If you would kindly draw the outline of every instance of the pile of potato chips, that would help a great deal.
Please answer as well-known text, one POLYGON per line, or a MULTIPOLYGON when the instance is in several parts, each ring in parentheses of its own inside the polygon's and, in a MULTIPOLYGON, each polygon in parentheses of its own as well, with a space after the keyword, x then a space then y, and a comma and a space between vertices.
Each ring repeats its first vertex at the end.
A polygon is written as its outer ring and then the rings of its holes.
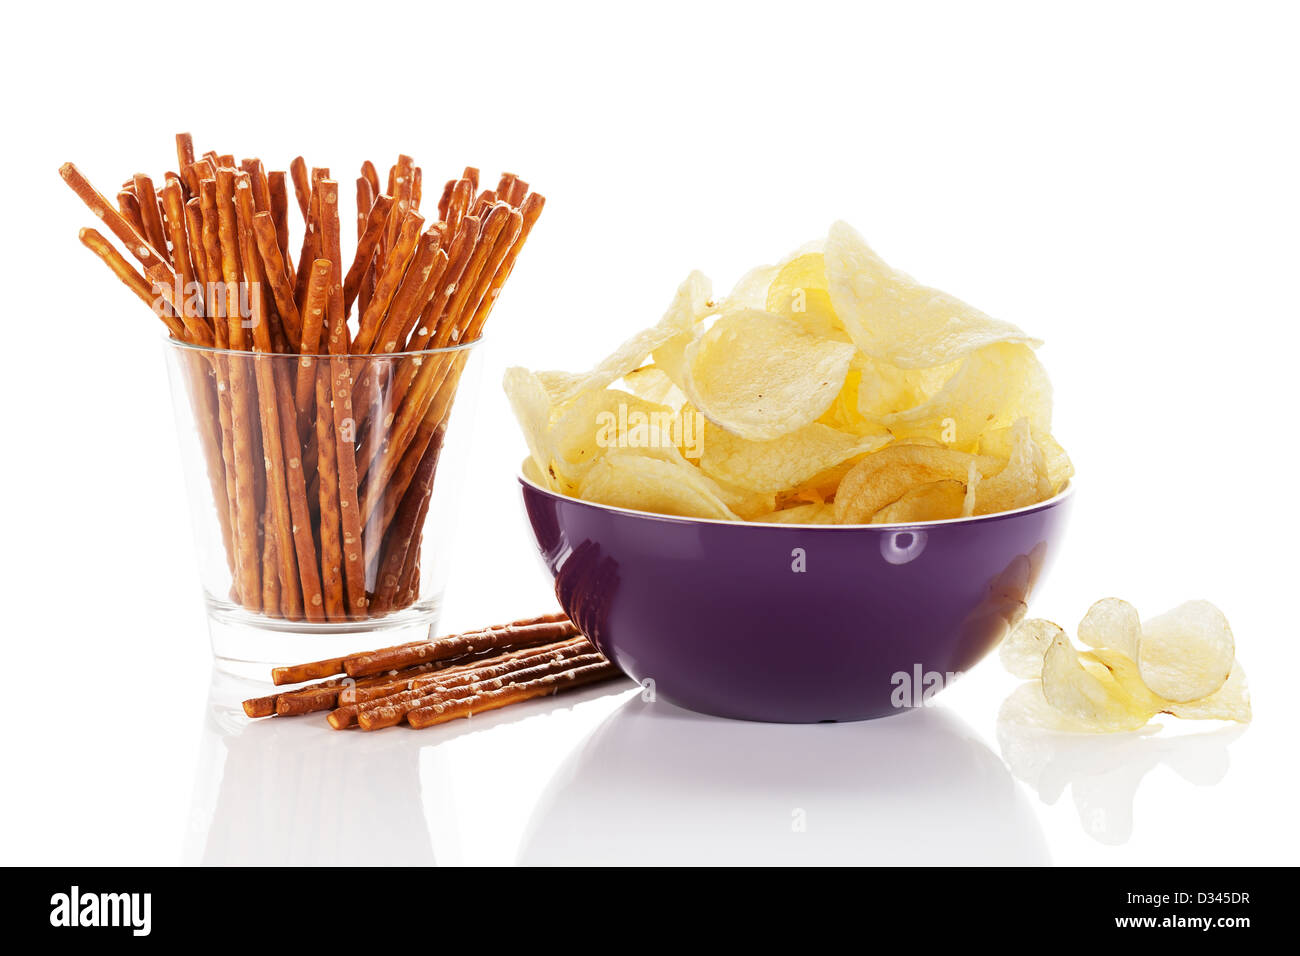
POLYGON ((1142 622, 1135 608, 1123 600, 1107 597, 1092 606, 1078 626, 1078 638, 1090 649, 1079 652, 1059 625, 1040 619, 1023 620, 1004 642, 1000 651, 1002 663, 1012 674, 1028 681, 1007 699, 1001 717, 1005 720, 1066 732, 1118 732, 1138 730, 1160 712, 1181 718, 1250 721, 1251 705, 1245 674, 1236 660, 1235 640, 1224 614, 1208 601, 1190 601, 1157 617, 1142 622))
POLYGON ((528 478, 554 491, 601 504, 665 514, 712 519, 809 524, 913 523, 1008 511, 1058 494, 1073 472, 1068 457, 1051 435, 1051 387, 1027 334, 889 267, 846 223, 835 224, 825 241, 806 246, 778 265, 753 269, 727 297, 715 301, 708 278, 695 272, 683 282, 665 316, 585 374, 508 369, 504 385, 529 444, 528 478))

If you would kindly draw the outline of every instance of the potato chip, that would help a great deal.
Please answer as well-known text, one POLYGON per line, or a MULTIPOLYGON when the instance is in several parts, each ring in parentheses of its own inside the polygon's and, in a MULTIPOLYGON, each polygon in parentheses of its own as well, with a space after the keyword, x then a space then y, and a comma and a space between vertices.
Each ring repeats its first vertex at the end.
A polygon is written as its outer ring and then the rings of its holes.
POLYGON ((1135 707, 1153 715, 1166 710, 1172 703, 1152 692, 1142 680, 1136 662, 1126 654, 1112 648, 1102 647, 1080 653, 1080 660, 1086 664, 1093 663, 1100 665, 1132 702, 1135 707))
POLYGON ((810 333, 820 337, 846 342, 852 341, 834 311, 827 287, 823 253, 817 250, 795 255, 783 265, 768 287, 765 305, 766 311, 792 319, 810 333))
POLYGON ((854 350, 852 345, 821 339, 808 333, 790 319, 751 309, 723 316, 685 349, 684 393, 706 418, 736 435, 755 441, 775 439, 813 422, 830 405, 842 387, 854 350))
POLYGON ((1103 666, 1087 668, 1063 632, 1054 637, 1045 652, 1041 679, 1044 696, 1051 705, 1069 719, 1103 732, 1136 730, 1145 725, 1151 717, 1151 712, 1140 708, 1103 666))
POLYGON ((846 224, 836 223, 827 240, 807 244, 774 266, 761 266, 745 274, 725 298, 714 301, 708 279, 695 271, 680 285, 664 317, 585 373, 508 371, 505 386, 529 445, 531 469, 551 491, 624 502, 660 502, 677 511, 777 522, 908 523, 948 520, 1012 510, 1057 494, 1073 474, 1069 458, 1051 435, 1051 388, 1026 334, 888 267, 846 224), (675 496, 660 485, 674 475, 687 485, 675 496))
POLYGON ((1141 625, 1138 612, 1130 603, 1117 598, 1103 598, 1091 606, 1078 626, 1078 636, 1081 642, 1093 648, 1109 648, 1123 654, 1136 663, 1138 657, 1138 649, 1141 636, 1141 625))
POLYGON ((1041 678, 1045 655, 1053 640, 1064 636, 1064 631, 1053 622, 1042 619, 1026 619, 1010 632, 1001 645, 999 651, 1000 662, 1012 675, 1023 679, 1032 680, 1041 678))
MULTIPOLYGON (((924 444, 898 443, 887 447, 864 458, 847 473, 837 489, 835 499, 837 523, 856 524, 866 522, 881 509, 899 499, 915 486, 941 480, 964 481, 968 474, 972 456, 958 451, 924 444)), ((982 466, 991 470, 996 464, 991 460, 980 460, 982 466)))
POLYGON ((815 525, 820 524, 832 524, 834 520, 833 506, 828 504, 816 502, 808 502, 758 516, 752 520, 761 523, 803 524, 815 525))
MULTIPOLYGON (((1049 433, 1031 427, 1031 437, 1043 456, 1043 466, 1054 495, 1060 492, 1074 472, 1072 463, 1064 450, 1049 433)), ((979 450, 981 454, 1004 460, 1011 458, 1016 438, 1015 426, 985 431, 980 437, 979 450)))
POLYGON ((1235 658, 1235 642, 1228 622, 1220 610, 1208 601, 1199 600, 1187 602, 1162 615, 1143 622, 1138 655, 1138 664, 1143 682, 1157 695, 1177 703, 1196 701, 1215 693, 1228 680, 1235 658))
POLYGON ((566 463, 568 474, 580 474, 600 454, 611 448, 633 448, 656 457, 665 457, 670 449, 675 455, 676 445, 672 437, 677 413, 668 406, 645 401, 628 392, 610 388, 584 392, 559 414, 551 428, 551 449, 566 463))
POLYGON ((1013 427, 1013 446, 1009 460, 998 472, 981 480, 976 493, 975 514, 980 515, 1013 510, 1045 500, 1053 494, 1041 451, 1033 441, 1027 420, 1022 418, 1013 427))
POLYGON ((978 449, 981 436, 990 429, 1009 427, 1020 418, 1027 419, 1031 428, 1043 433, 1051 429, 1051 387, 1043 368, 1030 346, 1004 342, 989 345, 966 356, 952 376, 934 396, 922 403, 884 417, 883 422, 897 438, 924 436, 940 439, 945 445, 972 452, 978 449))
POLYGON ((623 381, 628 390, 638 397, 647 401, 668 406, 675 409, 680 408, 685 401, 685 396, 663 369, 651 363, 636 369, 624 376, 623 381))
POLYGON ((702 273, 692 272, 680 286, 668 310, 658 324, 635 335, 626 341, 612 354, 586 373, 573 373, 553 371, 539 373, 539 379, 544 386, 553 405, 562 406, 584 391, 603 388, 622 378, 642 365, 650 354, 677 336, 690 332, 694 324, 710 312, 711 283, 702 273))
POLYGON ((719 497, 727 507, 741 519, 747 521, 755 520, 760 516, 774 511, 776 507, 776 494, 772 492, 762 492, 736 486, 728 483, 714 480, 713 484, 716 488, 719 497))
POLYGON ((833 309, 856 345, 867 354, 907 370, 946 364, 995 342, 1018 342, 1030 345, 1039 344, 1013 325, 992 318, 941 291, 920 285, 908 276, 887 266, 849 225, 840 221, 832 226, 825 246, 825 271, 833 309))
POLYGON ((722 301, 718 305, 718 312, 723 313, 751 309, 764 309, 767 303, 769 287, 780 271, 781 267, 777 265, 762 265, 754 268, 744 275, 722 301))
POLYGON ((577 495, 584 500, 610 506, 660 514, 735 521, 740 519, 723 501, 716 485, 696 468, 684 462, 654 458, 631 451, 616 450, 599 457, 587 472, 577 490, 577 495))
POLYGON ((965 487, 963 482, 947 479, 920 485, 911 489, 896 501, 874 514, 869 521, 873 524, 892 523, 920 523, 960 517, 965 497, 965 487))
POLYGON ((1229 677, 1217 691, 1199 700, 1178 703, 1170 702, 1166 709, 1168 713, 1183 719, 1198 719, 1229 720, 1244 723, 1251 722, 1252 710, 1245 671, 1234 661, 1229 677))
POLYGON ((543 485, 551 491, 571 492, 572 476, 563 475, 553 467, 554 454, 550 434, 551 404, 546 390, 537 376, 525 368, 513 367, 506 370, 503 383, 510 404, 524 434, 531 458, 535 464, 543 485))
POLYGON ((1060 733, 1095 733, 1096 728, 1090 724, 1071 719, 1053 706, 1046 699, 1041 680, 1033 679, 1020 684, 1002 703, 998 716, 998 726, 1010 725, 1015 727, 1060 733))
POLYGON ((823 472, 851 458, 877 450, 892 439, 882 428, 877 435, 866 438, 836 430, 814 422, 776 440, 752 441, 739 437, 720 427, 711 425, 706 427, 700 466, 713 478, 756 491, 776 493, 801 485, 823 472))

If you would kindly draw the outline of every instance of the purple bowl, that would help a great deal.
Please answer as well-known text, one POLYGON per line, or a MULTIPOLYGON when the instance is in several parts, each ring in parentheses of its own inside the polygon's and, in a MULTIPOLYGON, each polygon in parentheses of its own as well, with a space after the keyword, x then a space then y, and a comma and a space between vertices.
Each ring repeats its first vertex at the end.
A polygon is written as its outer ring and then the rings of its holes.
POLYGON ((922 524, 850 526, 757 524, 671 517, 592 504, 547 491, 520 476, 525 510, 563 608, 605 655, 658 696, 690 710, 731 718, 783 722, 847 721, 889 716, 922 704, 988 653, 1024 614, 1035 583, 1058 550, 1071 496, 1069 488, 1050 500, 1014 512, 922 524))

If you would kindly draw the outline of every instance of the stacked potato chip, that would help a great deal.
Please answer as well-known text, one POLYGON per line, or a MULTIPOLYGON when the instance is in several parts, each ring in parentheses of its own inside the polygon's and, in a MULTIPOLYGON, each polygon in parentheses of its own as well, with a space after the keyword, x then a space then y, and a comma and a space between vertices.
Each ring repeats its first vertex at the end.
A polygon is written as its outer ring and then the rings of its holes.
POLYGON ((555 491, 597 503, 659 513, 712 519, 819 524, 918 522, 1001 512, 1032 504, 1058 493, 1073 472, 1068 457, 1051 435, 1051 387, 1027 334, 890 268, 847 224, 836 223, 825 241, 803 248, 780 264, 753 269, 725 299, 713 300, 709 281, 697 272, 686 278, 661 322, 635 336, 586 374, 509 369, 504 384, 530 447, 529 478, 555 491))
POLYGON ((1066 732, 1120 732, 1140 729, 1159 713, 1187 719, 1209 719, 1248 722, 1252 714, 1246 676, 1236 658, 1235 640, 1223 612, 1205 600, 1190 601, 1145 622, 1134 607, 1121 599, 1105 598, 1093 605, 1079 624, 1078 637, 1090 650, 1078 652, 1060 626, 1041 618, 1023 621, 1004 642, 1000 652, 1003 665, 1014 675, 1028 681, 1009 697, 1002 709, 1001 719, 1066 732))

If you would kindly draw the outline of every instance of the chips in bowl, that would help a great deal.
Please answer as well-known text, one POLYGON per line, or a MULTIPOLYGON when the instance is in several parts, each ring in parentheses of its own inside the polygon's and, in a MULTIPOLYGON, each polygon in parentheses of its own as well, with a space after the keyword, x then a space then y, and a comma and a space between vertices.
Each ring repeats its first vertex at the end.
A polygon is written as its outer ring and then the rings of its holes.
POLYGON ((715 300, 709 280, 697 271, 684 280, 660 323, 635 335, 587 373, 508 369, 505 388, 529 445, 529 476, 551 491, 614 507, 705 519, 796 524, 918 523, 998 513, 1030 506, 1059 494, 1073 472, 1068 456, 1051 435, 1051 387, 1030 336, 890 267, 846 223, 835 224, 824 242, 808 244, 779 264, 751 270, 729 295, 715 300))

